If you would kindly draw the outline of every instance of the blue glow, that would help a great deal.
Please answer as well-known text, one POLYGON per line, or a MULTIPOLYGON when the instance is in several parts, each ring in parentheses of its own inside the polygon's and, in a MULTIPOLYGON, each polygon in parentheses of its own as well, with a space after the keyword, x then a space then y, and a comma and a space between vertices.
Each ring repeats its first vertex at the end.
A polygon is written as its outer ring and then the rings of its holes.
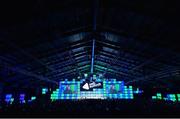
POLYGON ((42 88, 42 94, 46 94, 48 91, 48 89, 46 88, 42 88))
POLYGON ((33 96, 32 95, 31 100, 35 100, 36 98, 37 97, 33 96))
POLYGON ((94 62, 94 52, 95 44, 95 40, 93 40, 92 55, 91 60, 91 74, 93 74, 94 62))
POLYGON ((12 104, 14 100, 14 98, 12 98, 12 94, 6 94, 5 98, 5 102, 8 103, 12 104))
POLYGON ((57 91, 53 91, 52 95, 51 93, 51 98, 52 100, 61 99, 108 99, 106 98, 115 99, 134 99, 134 94, 133 87, 131 86, 124 86, 124 82, 122 81, 116 81, 116 79, 112 79, 109 81, 103 81, 103 87, 101 88, 93 88, 93 90, 89 91, 81 91, 80 88, 81 81, 67 81, 65 82, 61 81, 58 89, 55 90, 57 91))
POLYGON ((25 94, 20 94, 20 95, 19 99, 20 103, 25 103, 25 94))

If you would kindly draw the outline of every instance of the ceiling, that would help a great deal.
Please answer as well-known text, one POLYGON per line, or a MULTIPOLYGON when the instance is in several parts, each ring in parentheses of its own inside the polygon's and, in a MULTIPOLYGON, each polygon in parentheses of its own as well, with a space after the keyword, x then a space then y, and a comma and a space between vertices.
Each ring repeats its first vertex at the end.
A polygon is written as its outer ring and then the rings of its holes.
MULTIPOLYGON (((179 45, 178 43, 180 30, 179 13, 179 7, 176 1, 170 3, 163 1, 152 1, 146 2, 130 0, 118 1, 120 0, 101 0, 97 1, 87 0, 86 1, 80 0, 52 0, 47 2, 42 0, 35 0, 37 1, 11 2, 3 3, 1 8, 0 33, 0 66, 1 83, 10 88, 23 87, 35 87, 41 85, 47 85, 51 84, 56 85, 57 82, 65 78, 72 79, 90 72, 92 45, 93 38, 95 41, 95 52, 94 73, 105 73, 105 77, 123 80, 127 83, 132 83, 147 82, 154 85, 158 82, 167 86, 175 86, 179 83, 173 83, 173 81, 168 79, 179 76, 180 62, 179 45)), ((173 78, 177 80, 179 78, 173 78)))

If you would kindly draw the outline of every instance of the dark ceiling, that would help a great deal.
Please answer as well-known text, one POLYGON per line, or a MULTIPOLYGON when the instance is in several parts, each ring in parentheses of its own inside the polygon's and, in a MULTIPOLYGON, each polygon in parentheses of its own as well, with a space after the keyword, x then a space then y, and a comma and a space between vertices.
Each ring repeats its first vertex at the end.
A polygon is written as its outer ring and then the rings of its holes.
MULTIPOLYGON (((178 85, 172 81, 168 81, 169 77, 177 77, 179 74, 180 62, 179 45, 178 43, 180 31, 179 13, 180 9, 177 1, 171 1, 167 2, 158 0, 154 1, 122 0, 98 0, 51 0, 49 1, 37 0, 35 1, 26 1, 22 2, 14 1, 7 1, 1 4, 0 35, 0 40, 1 82, 10 87, 35 87, 41 85, 53 84, 65 78, 76 78, 84 73, 89 73, 90 71, 92 44, 92 40, 96 38, 95 45, 95 60, 94 69, 95 73, 105 73, 105 76, 123 80, 127 83, 146 82, 156 85, 159 80, 169 86, 170 82, 174 86, 178 85), (96 30, 93 29, 95 24, 96 30)), ((173 78, 177 80, 179 78, 173 78)))

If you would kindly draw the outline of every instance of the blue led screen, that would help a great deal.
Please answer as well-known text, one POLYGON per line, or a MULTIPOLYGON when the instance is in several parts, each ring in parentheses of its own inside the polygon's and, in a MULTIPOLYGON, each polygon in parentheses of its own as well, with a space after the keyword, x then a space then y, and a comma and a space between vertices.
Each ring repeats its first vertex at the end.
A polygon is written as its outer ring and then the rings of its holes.
POLYGON ((116 81, 116 79, 114 79, 110 80, 101 82, 88 83, 86 82, 78 81, 72 80, 74 81, 67 81, 67 80, 59 82, 59 88, 58 88, 51 94, 51 98, 52 100, 63 99, 132 99, 134 98, 134 94, 133 87, 131 86, 125 86, 123 81, 116 81), (83 87, 86 89, 82 90, 82 88, 83 87))
POLYGON ((60 89, 60 93, 67 94, 77 94, 78 92, 78 88, 77 84, 65 84, 61 86, 60 89))

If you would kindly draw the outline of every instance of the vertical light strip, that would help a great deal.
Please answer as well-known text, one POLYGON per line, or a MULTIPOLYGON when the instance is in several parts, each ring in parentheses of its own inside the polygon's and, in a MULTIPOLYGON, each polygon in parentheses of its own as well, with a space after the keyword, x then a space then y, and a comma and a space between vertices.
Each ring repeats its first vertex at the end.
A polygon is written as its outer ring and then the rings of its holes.
POLYGON ((95 42, 95 38, 93 41, 92 53, 91 62, 91 74, 93 74, 94 64, 94 54, 95 42))

